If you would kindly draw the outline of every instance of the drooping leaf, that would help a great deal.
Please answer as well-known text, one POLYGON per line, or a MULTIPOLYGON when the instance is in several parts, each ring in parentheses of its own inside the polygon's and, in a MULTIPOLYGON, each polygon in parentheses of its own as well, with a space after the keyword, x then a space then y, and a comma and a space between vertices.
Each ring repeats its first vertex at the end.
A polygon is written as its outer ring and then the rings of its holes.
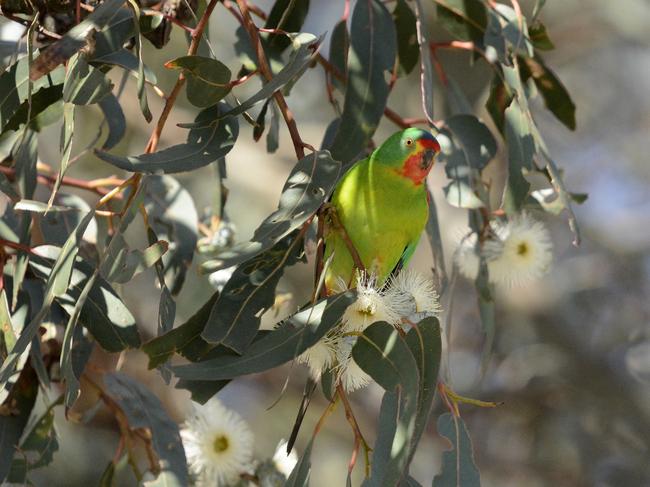
POLYGON ((533 58, 527 58, 519 57, 519 64, 523 83, 525 83, 531 76, 544 100, 547 109, 553 113, 558 120, 571 130, 575 130, 576 126, 575 112, 576 108, 568 92, 564 86, 554 73, 544 63, 539 57, 533 58))
POLYGON ((221 103, 201 111, 195 120, 199 127, 189 130, 186 143, 176 145, 150 154, 146 153, 138 156, 119 157, 96 149, 95 154, 103 160, 119 168, 129 171, 143 173, 152 173, 161 172, 167 174, 195 170, 223 157, 232 149, 237 138, 239 130, 237 120, 233 118, 219 120, 221 114, 229 110, 227 105, 221 103))
POLYGON ((511 45, 514 52, 531 57, 535 54, 528 33, 527 21, 523 15, 519 17, 511 6, 500 3, 495 3, 494 10, 498 15, 501 22, 502 30, 501 32, 505 40, 511 45))
MULTIPOLYGON (((29 92, 29 62, 28 57, 22 57, 10 67, 0 75, 0 133, 7 129, 11 120, 11 129, 17 129, 21 123, 25 123, 27 116, 27 104, 29 92), (23 116, 12 119, 22 107, 23 116)), ((48 93, 47 89, 60 90, 64 80, 65 69, 61 67, 48 75, 32 83, 32 103, 37 104, 40 90, 48 93)))
POLYGON ((102 71, 88 64, 88 63, 83 55, 75 55, 70 62, 63 90, 63 101, 78 105, 87 105, 96 103, 111 93, 113 86, 111 82, 102 71))
POLYGON ((100 4, 81 22, 68 31, 63 37, 52 44, 46 49, 33 61, 29 75, 32 80, 37 80, 49 73, 55 68, 69 59, 76 53, 87 45, 87 35, 94 35, 94 31, 99 31, 103 29, 116 14, 120 9, 125 0, 106 0, 100 4))
MULTIPOLYGON (((10 353, 5 359, 0 370, 0 383, 6 382, 11 375, 19 358, 36 335, 42 321, 46 316, 55 297, 62 297, 71 283, 71 277, 75 260, 84 231, 95 214, 92 210, 80 221, 73 233, 69 236, 52 266, 46 281, 43 304, 40 310, 23 329, 10 353)), ((33 262, 34 258, 30 258, 29 263, 33 262)))
POLYGON ((427 426, 436 389, 442 349, 440 324, 435 317, 429 317, 422 320, 407 333, 405 341, 415 359, 418 369, 420 379, 417 410, 415 422, 415 430, 411 442, 411 448, 409 456, 409 461, 413 458, 418 444, 427 426))
POLYGON ((62 154, 59 171, 48 203, 48 207, 51 207, 53 204, 65 173, 66 172, 72 149, 73 135, 74 131, 75 107, 73 103, 64 103, 63 114, 63 122, 61 130, 60 145, 60 149, 62 154))
POLYGON ((126 416, 130 429, 145 429, 150 436, 151 445, 157 456, 160 472, 156 483, 150 485, 188 485, 188 473, 185 453, 182 445, 178 426, 168 415, 159 399, 139 382, 123 374, 118 373, 104 374, 104 380, 106 391, 117 404, 126 416))
POLYGON ((458 39, 466 41, 472 41, 480 45, 482 42, 483 36, 487 23, 487 10, 485 4, 480 0, 435 0, 437 7, 437 15, 438 19, 442 24, 452 35, 458 39))
POLYGON ((26 362, 16 382, 13 386, 7 397, 0 407, 3 413, 0 417, 0 482, 4 481, 10 471, 12 460, 34 405, 38 391, 38 379, 30 363, 26 362))
POLYGON ((134 0, 127 0, 128 5, 133 13, 133 17, 135 36, 135 51, 137 55, 138 63, 137 93, 142 114, 147 122, 151 122, 152 118, 152 115, 149 109, 145 87, 145 80, 144 63, 142 59, 142 43, 140 33, 140 26, 139 22, 140 14, 140 9, 138 3, 134 0))
MULTIPOLYGON (((276 29, 288 32, 300 32, 303 24, 308 12, 310 4, 310 0, 276 0, 267 19, 264 27, 268 29, 276 29)), ((278 55, 284 51, 291 43, 291 40, 286 36, 281 34, 270 34, 266 44, 269 51, 278 55)))
POLYGON ((385 73, 393 68, 396 52, 395 28, 390 13, 380 0, 361 0, 356 3, 352 16, 350 44, 347 60, 347 71, 348 77, 343 112, 336 136, 330 148, 333 159, 349 163, 366 148, 374 133, 383 114, 389 92, 389 88, 385 78, 385 73))
POLYGON ((192 361, 196 361, 215 346, 207 342, 201 338, 201 334, 209 317, 214 304, 217 300, 219 293, 214 293, 208 301, 193 315, 184 323, 166 333, 155 338, 149 341, 142 346, 142 350, 148 355, 149 359, 148 368, 152 369, 167 361, 176 353, 192 361))
POLYGON ((115 96, 111 93, 98 102, 100 108, 104 115, 104 119, 108 127, 108 135, 102 147, 102 150, 109 150, 117 145, 123 137, 126 131, 126 120, 120 104, 115 96))
POLYGON ((334 187, 339 175, 341 164, 333 159, 327 151, 318 151, 300 160, 291 172, 283 188, 278 209, 266 218, 254 233, 252 240, 235 246, 219 255, 218 259, 206 262, 202 266, 203 272, 210 272, 244 262, 261 252, 267 250, 301 226, 313 215, 329 195, 334 187))
POLYGON ((183 389, 189 391, 192 400, 201 404, 205 404, 209 400, 229 383, 230 383, 230 380, 218 380, 214 381, 204 380, 194 380, 180 379, 175 386, 176 389, 183 389))
POLYGON ((174 375, 182 379, 201 380, 224 380, 248 374, 262 372, 283 364, 291 360, 313 345, 332 328, 337 324, 348 305, 355 299, 355 292, 349 291, 320 301, 314 305, 299 312, 289 318, 278 328, 253 343, 242 356, 234 355, 226 355, 196 363, 172 367, 174 375))
MULTIPOLYGON (((341 20, 335 25, 330 38, 329 57, 330 62, 344 78, 347 78, 347 61, 350 42, 350 38, 346 20, 341 20)), ((338 88, 341 92, 345 92, 345 80, 341 81, 336 77, 332 75, 332 82, 334 86, 338 88)), ((322 147, 330 147, 335 132, 327 144, 323 143, 322 147)))
MULTIPOLYGON (((109 52, 101 56, 94 55, 89 61, 90 63, 99 67, 103 65, 114 66, 119 66, 129 71, 137 78, 140 76, 140 68, 141 64, 138 58, 129 51, 123 48, 109 52)), ((144 64, 142 66, 146 83, 147 82, 154 85, 157 85, 157 78, 155 73, 144 64)))
POLYGON ((77 325, 81 311, 85 305, 89 294, 99 273, 95 271, 84 285, 77 301, 74 306, 67 323, 61 348, 60 362, 61 372, 65 380, 66 385, 65 396, 65 402, 66 408, 71 407, 76 400, 79 394, 79 378, 77 372, 74 367, 72 352, 74 346, 73 341, 76 334, 78 337, 77 325))
MULTIPOLYGON (((54 198, 52 207, 47 211, 47 204, 39 202, 31 202, 34 204, 38 203, 39 207, 34 206, 32 209, 37 212, 33 217, 45 244, 59 246, 63 246, 67 238, 74 230, 81 220, 91 209, 87 202, 80 197, 76 195, 59 192, 54 198)), ((94 227, 95 221, 89 222, 89 230, 94 227)))
POLYGON ((314 438, 312 437, 299 460, 294 467, 291 473, 284 484, 284 487, 308 487, 311 471, 311 455, 314 438))
POLYGON ((538 20, 528 27, 529 33, 531 41, 535 49, 544 50, 551 50, 555 48, 555 47, 549 36, 545 26, 542 22, 538 20))
POLYGON ((213 343, 220 343, 239 353, 243 353, 255 337, 259 328, 262 314, 274 305, 276 287, 286 267, 295 264, 302 256, 302 239, 294 234, 290 234, 270 249, 239 265, 225 285, 213 307, 201 336, 207 341, 213 343))
POLYGON ((416 26, 417 18, 405 0, 398 0, 393 11, 397 40, 397 50, 399 66, 402 74, 407 74, 411 72, 418 62, 420 53, 416 26))
POLYGON ((408 345, 393 326, 385 322, 377 322, 365 329, 352 350, 354 361, 386 391, 382 404, 383 416, 380 432, 373 450, 373 458, 370 477, 364 482, 363 486, 397 485, 408 469, 410 448, 416 431, 416 420, 418 412, 418 399, 420 395, 420 375, 416 361, 408 345))
POLYGON ((449 413, 444 413, 439 417, 437 425, 438 433, 448 439, 452 446, 452 450, 443 453, 443 461, 442 472, 434 477, 433 483, 433 487, 455 487, 459 486, 468 487, 480 487, 480 479, 479 472, 474 462, 471 440, 464 422, 461 417, 456 417, 449 413))
POLYGON ((282 70, 269 81, 256 93, 239 105, 231 109, 220 114, 219 118, 232 117, 238 116, 253 107, 258 103, 267 99, 274 93, 293 80, 303 72, 314 56, 322 39, 309 34, 302 33, 295 37, 293 41, 294 50, 289 60, 282 70))
POLYGON ((15 455, 7 481, 14 483, 27 483, 27 474, 31 470, 46 466, 51 463, 54 453, 58 450, 59 445, 54 427, 54 407, 61 404, 63 398, 59 397, 56 401, 52 402, 28 432, 23 436, 24 438, 19 447, 20 453, 15 455))
POLYGON ((189 101, 195 106, 200 107, 207 107, 215 104, 230 92, 231 88, 229 84, 231 77, 231 71, 226 65, 215 59, 201 56, 182 56, 166 63, 164 66, 170 69, 177 69, 181 70, 186 74, 188 81, 186 93, 189 101))
MULTIPOLYGON (((140 344, 140 339, 134 317, 110 285, 110 284, 99 276, 90 291, 85 305, 82 309, 79 319, 83 325, 87 328, 103 349, 111 352, 119 352, 127 348, 138 348, 140 344)), ((92 275, 94 270, 92 266, 78 258, 70 280, 70 285, 66 293, 57 300, 68 314, 72 314, 76 303, 87 281, 92 275)), ((39 278, 46 279, 51 271, 51 262, 44 258, 33 256, 30 260, 30 265, 32 269, 39 278)))
POLYGON ((63 84, 57 84, 52 86, 47 86, 32 94, 31 105, 26 102, 22 103, 5 125, 4 131, 16 130, 27 125, 31 130, 39 132, 44 128, 60 121, 63 108, 62 94, 63 84))
POLYGON ((476 194, 475 189, 476 183, 480 177, 480 173, 495 155, 497 148, 496 142, 489 129, 474 115, 462 114, 453 116, 446 120, 444 126, 438 135, 442 150, 440 158, 446 162, 445 169, 447 175, 452 181, 444 190, 448 202, 454 206, 465 208, 477 208, 485 206, 485 202, 476 194))
POLYGON ((148 217, 148 223, 158 238, 170 242, 170 248, 163 257, 163 264, 166 284, 171 291, 172 295, 177 295, 180 291, 184 282, 186 273, 192 261, 198 238, 198 214, 191 194, 174 178, 166 175, 160 176, 156 175, 149 177, 143 189, 144 197, 144 204, 148 217))
POLYGON ((503 204, 507 212, 514 213, 519 211, 528 196, 530 185, 523 175, 521 170, 531 170, 533 166, 533 156, 535 152, 535 145, 526 114, 516 98, 505 111, 505 136, 508 149, 508 177, 504 191, 503 204))

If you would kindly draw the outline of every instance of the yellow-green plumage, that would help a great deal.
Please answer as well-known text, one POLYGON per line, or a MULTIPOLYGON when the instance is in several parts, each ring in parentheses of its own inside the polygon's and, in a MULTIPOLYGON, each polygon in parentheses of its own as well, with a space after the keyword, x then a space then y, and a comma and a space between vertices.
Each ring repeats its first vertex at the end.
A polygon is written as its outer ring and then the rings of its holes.
MULTIPOLYGON (((343 177, 334 191, 331 202, 339 221, 345 229, 366 269, 376 274, 379 284, 383 283, 399 264, 405 264, 414 252, 428 217, 427 193, 424 179, 430 170, 432 157, 440 148, 431 134, 420 129, 407 129, 392 136, 368 157, 356 163, 343 177)), ((332 225, 328 225, 325 235, 325 261, 334 254, 326 271, 325 284, 330 293, 338 288, 338 282, 341 278, 346 285, 353 284, 355 265, 341 232, 332 225)))

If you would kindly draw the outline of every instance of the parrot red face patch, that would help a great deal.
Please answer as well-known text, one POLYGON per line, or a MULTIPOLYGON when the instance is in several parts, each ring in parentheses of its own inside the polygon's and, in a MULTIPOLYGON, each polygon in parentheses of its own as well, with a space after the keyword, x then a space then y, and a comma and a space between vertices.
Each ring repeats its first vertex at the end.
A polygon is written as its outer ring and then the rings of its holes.
POLYGON ((398 170, 400 175, 407 177, 413 181, 415 185, 421 185, 433 166, 435 156, 439 150, 439 146, 433 141, 438 148, 438 150, 428 147, 422 143, 423 149, 412 155, 407 158, 402 168, 398 170))

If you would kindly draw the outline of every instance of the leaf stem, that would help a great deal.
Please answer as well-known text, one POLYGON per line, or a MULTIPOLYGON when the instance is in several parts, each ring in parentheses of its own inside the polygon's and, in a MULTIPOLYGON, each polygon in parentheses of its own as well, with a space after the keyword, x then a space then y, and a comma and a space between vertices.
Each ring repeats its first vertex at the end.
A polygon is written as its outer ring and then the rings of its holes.
POLYGON ((355 416, 341 383, 339 382, 336 387, 337 394, 344 406, 346 418, 351 426, 355 437, 353 453, 352 454, 348 468, 348 471, 351 473, 356 463, 356 459, 360 445, 364 448, 365 469, 365 476, 368 477, 370 473, 370 466, 369 453, 371 450, 362 434, 355 416))

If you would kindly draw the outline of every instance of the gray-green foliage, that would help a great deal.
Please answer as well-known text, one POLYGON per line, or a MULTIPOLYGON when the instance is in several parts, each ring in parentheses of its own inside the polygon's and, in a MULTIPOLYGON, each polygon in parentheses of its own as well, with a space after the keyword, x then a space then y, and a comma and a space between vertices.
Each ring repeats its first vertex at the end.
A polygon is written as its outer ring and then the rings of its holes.
MULTIPOLYGON (((62 403, 67 414, 84 388, 102 391, 99 395, 127 438, 144 431, 155 483, 185 486, 189 475, 177 428, 158 399, 139 382, 119 373, 104 374, 100 384, 85 371, 95 347, 112 354, 140 348, 168 382, 173 373, 178 388, 187 389, 197 402, 205 402, 230 381, 244 375, 264 372, 293 360, 333 329, 356 294, 349 291, 304 303, 271 331, 260 330, 261 315, 275 305, 278 284, 286 268, 305 261, 305 248, 344 167, 368 152, 394 86, 413 71, 418 72, 422 115, 442 145, 441 159, 451 183, 444 189, 449 204, 468 210, 473 229, 480 234, 489 225, 490 188, 482 172, 497 155, 498 142, 504 143, 508 170, 502 206, 507 214, 541 206, 531 196, 531 174, 540 174, 558 203, 541 208, 556 213, 566 209, 577 241, 579 237, 571 206, 579 198, 568 191, 537 126, 528 100, 538 93, 548 110, 568 128, 575 129, 575 107, 563 84, 541 56, 554 46, 536 11, 532 26, 509 5, 479 0, 436 0, 437 24, 434 28, 426 1, 357 0, 347 20, 322 28, 331 32, 329 60, 317 53, 324 37, 300 32, 310 9, 310 0, 276 0, 257 39, 242 25, 231 41, 243 67, 217 60, 197 30, 187 55, 177 56, 163 65, 185 80, 184 90, 195 113, 193 122, 179 123, 184 135, 164 148, 156 148, 158 132, 141 154, 128 156, 119 144, 132 127, 124 108, 135 100, 123 93, 114 73, 136 77, 138 105, 146 120, 151 120, 146 85, 159 89, 154 60, 141 45, 147 37, 158 49, 167 43, 173 23, 143 2, 114 0, 84 1, 79 24, 71 1, 64 4, 58 35, 28 33, 28 54, 20 53, 0 75, 0 190, 7 200, 0 224, 0 266, 2 270, 0 357, 1 404, 0 417, 0 481, 29 482, 30 470, 47 466, 58 447, 53 410, 62 403), (256 141, 267 131, 267 151, 276 151, 283 120, 289 125, 296 158, 274 212, 261 222, 250 240, 233 245, 224 235, 227 228, 226 158, 240 144, 249 123, 256 141), (497 130, 478 118, 464 93, 431 53, 436 47, 428 36, 440 26, 493 71, 486 108, 497 130), (323 151, 307 146, 283 102, 308 69, 319 69, 325 67, 329 93, 321 92, 322 105, 332 101, 333 120, 323 134, 323 151), (233 268, 223 287, 202 305, 192 301, 192 317, 174 328, 177 304, 189 268, 210 272, 233 268), (175 175, 199 170, 210 165, 218 197, 206 218, 195 206, 195 195, 175 175), (143 326, 129 307, 136 277, 144 295, 159 293, 157 331, 143 344, 143 326), (59 171, 42 169, 38 144, 42 128, 61 121, 59 171), (82 151, 92 155, 93 173, 108 178, 117 168, 126 179, 97 182, 68 178, 67 171, 82 151), (80 150, 76 135, 81 114, 90 109, 103 117, 91 144, 80 150), (62 396, 29 424, 39 387, 53 381, 61 384, 62 396), (44 322, 63 330, 58 347, 40 347, 39 330, 44 322), (258 87, 244 99, 237 91, 244 75, 258 87), (434 93, 443 92, 446 106, 434 107, 434 93), (197 245, 206 227, 212 232, 206 245, 197 245), (197 247, 209 249, 206 256, 197 255, 197 247), (68 189, 86 190, 83 198, 68 189)), ((427 317, 404 334, 388 323, 375 323, 360 335, 353 350, 354 360, 385 390, 367 485, 419 485, 408 470, 433 409, 441 351, 439 322, 427 317)), ((453 444, 433 485, 479 485, 468 430, 461 418, 446 414, 438 419, 438 432, 453 444)), ((432 201, 427 229, 436 273, 443 284, 446 280, 438 215, 432 201)), ((479 311, 490 342, 494 333, 494 301, 484 275, 478 279, 479 311)), ((314 437, 285 485, 309 485, 314 437)), ((177 21, 196 26, 193 16, 224 7, 212 0, 192 14, 179 11, 177 21)), ((115 459, 102 475, 102 485, 110 485, 122 460, 115 459)), ((333 401, 335 373, 323 375, 323 388, 333 401)), ((16 13, 36 27, 31 9, 16 13)), ((175 95, 165 94, 173 110, 175 95)))

